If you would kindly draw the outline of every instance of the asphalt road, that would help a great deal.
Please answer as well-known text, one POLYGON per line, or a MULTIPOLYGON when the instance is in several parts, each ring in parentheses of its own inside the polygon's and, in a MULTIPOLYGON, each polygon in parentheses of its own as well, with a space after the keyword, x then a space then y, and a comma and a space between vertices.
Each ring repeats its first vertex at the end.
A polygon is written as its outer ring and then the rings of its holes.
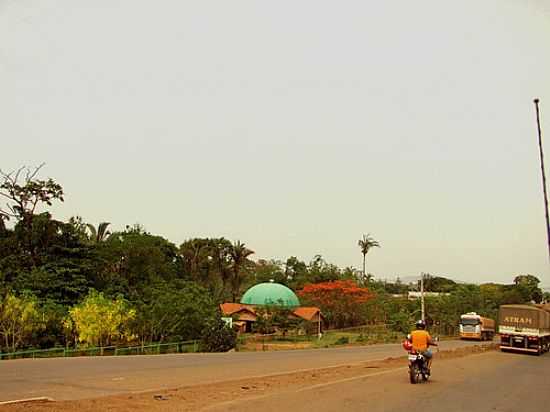
MULTIPOLYGON (((121 393, 155 390, 179 387, 189 385, 282 373, 305 369, 320 368, 386 358, 403 356, 405 353, 399 344, 388 344, 357 347, 335 348, 328 349, 210 354, 185 354, 141 356, 95 357, 34 359, 0 361, 0 401, 46 396, 58 400, 85 399, 121 393)), ((445 341, 440 343, 442 349, 451 349, 479 344, 479 342, 457 341, 445 341)))
POLYGON ((373 374, 369 377, 359 377, 344 381, 312 386, 294 391, 286 391, 256 398, 227 402, 208 409, 212 411, 224 411, 255 412, 260 410, 265 412, 287 410, 302 412, 312 411, 319 412, 337 411, 402 412, 418 411, 427 412, 519 412, 538 412, 550 410, 550 392, 547 385, 550 380, 550 354, 539 357, 524 354, 504 353, 494 351, 451 360, 434 361, 433 376, 429 383, 414 385, 409 384, 406 367, 373 374))

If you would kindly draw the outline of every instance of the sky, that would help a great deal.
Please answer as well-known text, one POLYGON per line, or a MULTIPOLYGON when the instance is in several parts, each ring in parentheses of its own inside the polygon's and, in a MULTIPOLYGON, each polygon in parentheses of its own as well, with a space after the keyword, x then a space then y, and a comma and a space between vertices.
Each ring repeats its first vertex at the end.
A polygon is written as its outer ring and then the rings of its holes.
POLYGON ((279 259, 296 256, 307 261, 317 254, 338 265, 360 268, 363 261, 356 241, 368 232, 383 246, 367 254, 367 271, 380 278, 413 276, 423 272, 477 282, 512 282, 514 275, 531 273, 550 286, 550 277, 533 97, 541 98, 542 127, 550 163, 550 3, 544 0, 408 1, 290 1, 0 0, 0 168, 5 171, 46 163, 41 176, 53 178, 64 186, 66 201, 53 210, 61 220, 77 214, 90 223, 109 221, 115 230, 135 223, 178 244, 189 238, 222 236, 245 242, 258 258, 279 259))

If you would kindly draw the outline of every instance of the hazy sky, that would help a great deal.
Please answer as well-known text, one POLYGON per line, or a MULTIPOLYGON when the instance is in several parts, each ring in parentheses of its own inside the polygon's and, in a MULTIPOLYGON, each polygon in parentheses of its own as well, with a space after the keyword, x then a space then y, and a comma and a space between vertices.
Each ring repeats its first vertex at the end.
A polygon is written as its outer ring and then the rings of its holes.
POLYGON ((409 276, 424 271, 470 281, 511 281, 515 274, 534 273, 550 286, 550 267, 547 255, 533 97, 540 97, 548 160, 550 164, 550 2, 544 0, 446 1, 290 1, 0 0, 0 167, 5 170, 47 162, 44 173, 62 183, 67 201, 55 211, 59 219, 79 214, 88 222, 112 221, 115 230, 136 222, 178 244, 190 237, 222 236, 241 240, 256 251, 256 258, 285 258, 293 254, 308 261, 317 253, 340 266, 362 266, 357 240, 369 231, 383 246, 368 254, 367 269, 378 277, 409 276))

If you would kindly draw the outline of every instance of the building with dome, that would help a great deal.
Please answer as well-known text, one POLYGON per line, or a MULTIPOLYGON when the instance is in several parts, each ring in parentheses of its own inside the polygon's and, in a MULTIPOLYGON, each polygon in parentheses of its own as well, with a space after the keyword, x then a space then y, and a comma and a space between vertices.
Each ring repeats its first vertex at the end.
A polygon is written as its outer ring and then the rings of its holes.
POLYGON ((284 285, 272 281, 258 284, 248 289, 241 298, 240 303, 224 303, 220 305, 222 316, 232 318, 232 323, 240 332, 251 332, 254 324, 258 318, 257 308, 270 307, 277 307, 287 309, 291 312, 289 316, 295 319, 301 319, 311 324, 308 329, 314 330, 321 332, 324 326, 325 320, 319 308, 315 307, 308 307, 300 306, 300 300, 293 291, 284 285))
POLYGON ((281 284, 272 282, 265 282, 255 285, 247 290, 242 297, 240 303, 248 305, 271 306, 277 306, 287 308, 294 308, 300 306, 300 301, 294 292, 289 288, 281 284))

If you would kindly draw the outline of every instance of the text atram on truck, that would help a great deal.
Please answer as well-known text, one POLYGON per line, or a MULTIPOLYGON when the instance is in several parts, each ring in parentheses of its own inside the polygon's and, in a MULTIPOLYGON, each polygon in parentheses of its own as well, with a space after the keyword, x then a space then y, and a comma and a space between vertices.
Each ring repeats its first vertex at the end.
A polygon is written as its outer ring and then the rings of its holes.
POLYGON ((499 311, 499 333, 501 342, 499 347, 504 351, 517 351, 530 352, 538 354, 542 354, 550 349, 550 309, 542 305, 501 305, 499 311))

